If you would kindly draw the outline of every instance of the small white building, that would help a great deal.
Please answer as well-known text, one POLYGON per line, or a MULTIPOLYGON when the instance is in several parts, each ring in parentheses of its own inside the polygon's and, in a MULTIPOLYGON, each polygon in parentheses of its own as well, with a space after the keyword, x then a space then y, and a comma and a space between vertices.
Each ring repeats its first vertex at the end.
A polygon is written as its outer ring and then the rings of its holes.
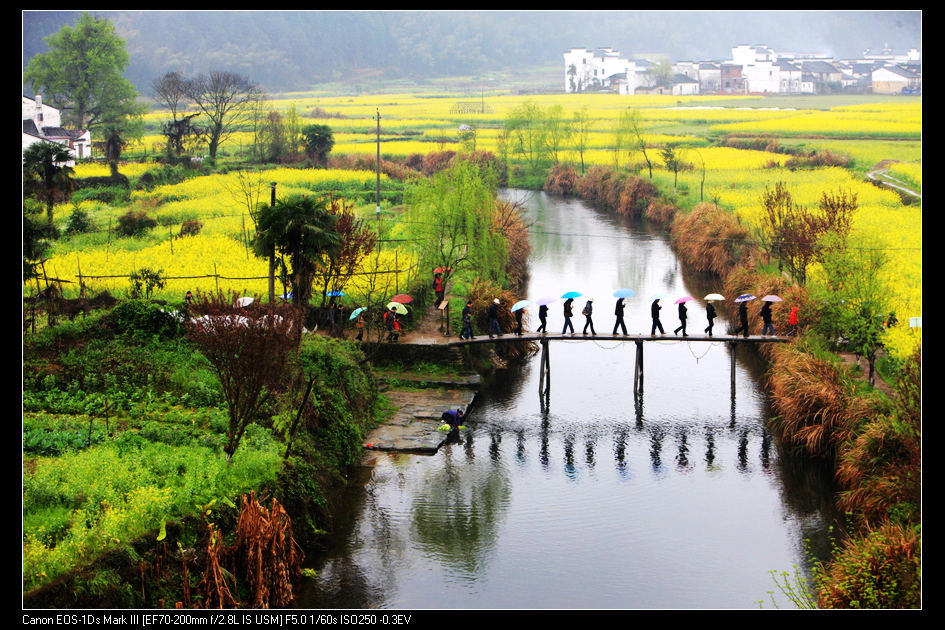
POLYGON ((885 66, 880 68, 874 69, 871 75, 872 89, 873 93, 882 94, 901 94, 905 90, 909 92, 918 92, 921 88, 921 76, 915 73, 898 66, 885 66))
POLYGON ((23 152, 34 143, 45 141, 60 144, 67 148, 74 159, 80 159, 92 157, 92 142, 90 132, 86 130, 71 130, 61 127, 61 116, 59 110, 43 103, 41 95, 37 95, 34 99, 23 95, 22 100, 23 130, 22 145, 23 152))
POLYGON ((781 84, 780 79, 780 70, 776 63, 769 61, 764 61, 742 66, 742 74, 745 81, 746 91, 750 93, 779 93, 781 84))

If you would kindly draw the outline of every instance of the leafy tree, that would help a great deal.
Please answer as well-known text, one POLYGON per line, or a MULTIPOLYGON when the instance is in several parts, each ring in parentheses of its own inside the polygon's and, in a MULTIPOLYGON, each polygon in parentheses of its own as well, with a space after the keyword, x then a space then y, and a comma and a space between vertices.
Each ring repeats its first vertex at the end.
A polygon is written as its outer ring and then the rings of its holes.
POLYGON ((571 124, 572 132, 571 137, 573 141, 573 148, 578 152, 581 163, 581 176, 585 171, 585 166, 584 155, 588 147, 589 136, 591 129, 591 122, 586 104, 578 111, 574 113, 571 124))
POLYGON ((549 129, 545 113, 540 106, 529 100, 516 107, 508 114, 504 123, 503 131, 506 139, 506 149, 510 155, 524 161, 529 175, 535 175, 541 173, 549 166, 553 159, 550 148, 549 129))
POLYGON ((288 305, 264 304, 257 302, 246 308, 234 306, 236 295, 229 300, 221 294, 207 295, 198 292, 190 309, 191 318, 185 324, 187 336, 208 360, 219 380, 228 411, 228 425, 224 450, 228 462, 236 451, 247 426, 253 421, 259 410, 273 392, 281 386, 290 353, 298 344, 302 321, 299 309, 288 305))
POLYGON ((653 177, 653 164, 647 152, 647 144, 645 139, 639 110, 635 109, 628 109, 626 113, 621 113, 620 120, 620 124, 626 128, 628 134, 633 140, 633 144, 641 153, 647 166, 651 181, 653 177))
POLYGON ((334 255, 342 242, 336 228, 337 217, 327 208, 327 200, 310 196, 294 195, 267 206, 260 206, 256 213, 257 229, 254 246, 257 255, 268 256, 271 251, 275 251, 288 258, 291 268, 290 278, 293 304, 306 308, 311 299, 313 282, 324 255, 334 255))
POLYGON ((143 132, 143 122, 141 116, 143 110, 139 109, 127 112, 127 114, 113 117, 102 123, 101 128, 102 141, 101 145, 104 150, 105 157, 112 177, 119 177, 118 165, 121 154, 127 145, 135 138, 140 138, 143 132))
POLYGON ((38 269, 44 261, 51 246, 50 241, 58 237, 58 232, 49 222, 34 218, 42 212, 42 206, 33 200, 25 199, 23 206, 23 245, 24 279, 35 278, 38 274, 38 269))
POLYGON ((683 161, 681 151, 673 142, 665 146, 661 151, 661 156, 667 169, 672 171, 674 175, 674 191, 675 193, 678 181, 678 171, 687 167, 683 161))
POLYGON ((211 160, 215 160, 221 142, 251 118, 255 104, 261 97, 261 92, 258 86, 247 77, 226 71, 215 71, 183 81, 184 94, 207 119, 207 123, 199 128, 201 135, 208 142, 208 152, 211 160))
POLYGON ((301 130, 303 146, 307 155, 318 164, 323 167, 327 165, 327 156, 335 144, 332 131, 328 125, 315 125, 308 125, 301 130))
POLYGON ((122 75, 128 63, 128 56, 123 39, 118 37, 112 24, 107 19, 94 17, 84 12, 74 26, 63 26, 57 33, 45 38, 50 52, 34 55, 24 71, 24 82, 30 83, 35 91, 44 94, 48 102, 63 110, 63 120, 80 129, 93 129, 141 111, 141 107, 135 101, 137 93, 133 85, 122 75))
POLYGON ((551 155, 551 159, 555 164, 559 162, 559 152, 573 133, 570 122, 564 118, 563 108, 560 104, 550 105, 545 114, 545 125, 547 132, 548 149, 551 155))
POLYGON ((67 148, 62 145, 45 141, 32 144, 23 153, 23 179, 24 193, 45 204, 48 224, 52 225, 54 204, 65 200, 72 191, 74 186, 71 177, 73 169, 65 164, 73 159, 67 148))
POLYGON ((200 129, 191 121, 198 116, 200 112, 182 116, 188 105, 186 86, 186 79, 176 72, 169 72, 152 81, 151 87, 153 96, 156 103, 168 109, 171 114, 171 120, 165 123, 162 128, 162 134, 167 137, 167 156, 179 157, 187 150, 191 150, 191 139, 198 137, 200 129))
POLYGON ((134 299, 138 299, 142 297, 150 299, 155 289, 163 289, 167 283, 162 269, 154 270, 147 267, 143 267, 132 272, 129 277, 131 284, 130 298, 134 299))

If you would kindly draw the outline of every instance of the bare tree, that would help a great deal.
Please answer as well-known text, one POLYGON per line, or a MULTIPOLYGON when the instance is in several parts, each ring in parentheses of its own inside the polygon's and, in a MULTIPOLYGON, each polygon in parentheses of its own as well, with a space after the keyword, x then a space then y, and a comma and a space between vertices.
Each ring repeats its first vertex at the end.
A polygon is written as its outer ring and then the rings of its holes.
POLYGON ((208 150, 211 160, 215 159, 221 142, 252 116, 256 102, 262 98, 262 92, 256 84, 246 77, 231 72, 215 71, 184 82, 185 94, 208 120, 207 124, 201 130, 208 143, 208 150))

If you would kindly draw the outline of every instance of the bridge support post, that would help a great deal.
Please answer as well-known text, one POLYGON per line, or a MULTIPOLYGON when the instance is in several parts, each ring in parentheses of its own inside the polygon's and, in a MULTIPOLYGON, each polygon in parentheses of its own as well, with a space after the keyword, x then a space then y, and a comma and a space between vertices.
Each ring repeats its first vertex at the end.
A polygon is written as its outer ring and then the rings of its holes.
POLYGON ((540 361, 539 388, 539 394, 540 400, 543 410, 547 410, 550 402, 550 354, 548 340, 543 338, 540 342, 542 349, 540 361))
POLYGON ((636 352, 634 370, 634 382, 633 387, 634 395, 642 394, 643 390, 643 343, 640 339, 635 341, 636 348, 636 352))
POLYGON ((736 384, 736 356, 737 342, 729 342, 731 362, 730 363, 730 385, 731 397, 733 401, 735 400, 736 384))

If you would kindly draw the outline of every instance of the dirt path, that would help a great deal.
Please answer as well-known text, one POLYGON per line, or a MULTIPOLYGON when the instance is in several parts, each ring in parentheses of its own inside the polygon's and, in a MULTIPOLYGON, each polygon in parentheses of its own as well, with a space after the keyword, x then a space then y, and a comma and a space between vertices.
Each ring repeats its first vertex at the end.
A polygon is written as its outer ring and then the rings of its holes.
POLYGON ((886 170, 887 166, 896 160, 884 160, 868 171, 866 175, 871 180, 899 190, 917 198, 921 201, 921 194, 907 187, 905 183, 889 175, 886 170))
MULTIPOLYGON (((856 354, 845 352, 837 353, 845 363, 852 366, 855 365, 860 365, 860 380, 867 380, 869 373, 869 365, 867 360, 862 357, 857 358, 856 354)), ((874 375, 874 387, 882 392, 888 397, 892 398, 895 393, 894 388, 888 383, 876 372, 874 375)), ((881 352, 877 357, 882 356, 881 352)))

